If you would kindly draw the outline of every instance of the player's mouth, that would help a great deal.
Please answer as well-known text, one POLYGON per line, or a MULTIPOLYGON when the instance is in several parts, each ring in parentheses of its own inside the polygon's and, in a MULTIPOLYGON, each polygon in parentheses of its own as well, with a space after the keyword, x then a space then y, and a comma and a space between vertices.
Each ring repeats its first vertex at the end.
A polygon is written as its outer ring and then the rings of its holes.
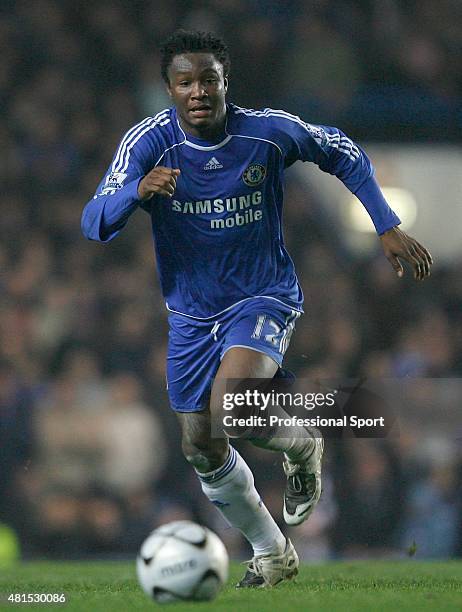
POLYGON ((212 110, 211 106, 207 105, 199 105, 189 110, 189 113, 193 116, 199 118, 203 118, 211 116, 212 110))

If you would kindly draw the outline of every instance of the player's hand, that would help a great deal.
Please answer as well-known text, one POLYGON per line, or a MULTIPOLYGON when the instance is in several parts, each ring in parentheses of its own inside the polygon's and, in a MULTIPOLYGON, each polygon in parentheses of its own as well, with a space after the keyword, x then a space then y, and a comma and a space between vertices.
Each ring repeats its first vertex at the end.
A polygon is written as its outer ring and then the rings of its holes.
POLYGON ((180 170, 178 169, 163 167, 155 167, 141 180, 138 186, 138 194, 140 200, 149 200, 153 195, 157 194, 170 197, 174 194, 176 187, 176 182, 177 178, 180 174, 180 170))
POLYGON ((430 275, 430 269, 433 262, 432 257, 428 250, 413 238, 408 235, 397 227, 395 227, 382 234, 380 237, 385 255, 390 262, 398 277, 402 277, 404 273, 400 258, 406 260, 412 267, 414 271, 414 278, 419 281, 424 279, 430 275))

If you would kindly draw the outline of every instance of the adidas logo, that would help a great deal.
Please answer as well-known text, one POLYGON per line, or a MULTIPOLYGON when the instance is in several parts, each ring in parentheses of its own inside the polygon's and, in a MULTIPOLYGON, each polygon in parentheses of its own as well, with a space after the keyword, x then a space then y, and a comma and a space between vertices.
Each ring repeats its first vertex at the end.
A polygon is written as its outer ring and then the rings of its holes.
POLYGON ((204 166, 204 170, 213 170, 223 168, 223 165, 218 161, 216 157, 212 157, 204 166))

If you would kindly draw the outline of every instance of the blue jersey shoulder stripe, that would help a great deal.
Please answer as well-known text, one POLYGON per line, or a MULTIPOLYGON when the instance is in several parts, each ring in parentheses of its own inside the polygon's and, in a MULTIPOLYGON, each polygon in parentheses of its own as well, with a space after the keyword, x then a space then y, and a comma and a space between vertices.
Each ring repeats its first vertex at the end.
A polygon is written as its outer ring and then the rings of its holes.
MULTIPOLYGON (((329 147, 337 149, 348 156, 353 162, 361 155, 358 147, 354 144, 352 140, 345 136, 340 136, 340 133, 333 134, 329 134, 325 129, 321 128, 326 136, 327 144, 329 147)), ((264 116, 271 117, 271 116, 284 118, 299 124, 315 138, 316 138, 316 130, 319 129, 318 126, 313 126, 304 122, 299 118, 284 112, 284 111, 267 112, 264 116)))
POLYGON ((153 117, 148 117, 131 128, 124 136, 115 155, 112 166, 112 172, 119 172, 123 164, 125 167, 124 159, 126 155, 128 147, 132 144, 134 139, 147 127, 152 127, 158 123, 162 119, 168 117, 169 109, 165 109, 153 117))
POLYGON ((130 140, 125 143, 124 150, 121 154, 118 166, 120 172, 124 172, 128 168, 131 149, 140 139, 148 131, 159 125, 164 125, 170 122, 170 119, 168 113, 160 113, 154 117, 152 121, 139 127, 139 128, 132 136, 130 140))
POLYGON ((120 143, 113 160, 112 164, 111 171, 115 171, 117 165, 120 161, 120 156, 125 148, 125 144, 131 137, 136 130, 145 125, 154 119, 153 117, 147 117, 137 124, 129 129, 124 135, 120 143))
POLYGON ((342 137, 338 134, 330 134, 326 133, 327 140, 328 146, 331 146, 332 148, 336 148, 340 151, 347 154, 353 161, 360 157, 360 152, 357 146, 347 137, 342 137))
POLYGON ((115 171, 125 150, 126 143, 130 141, 130 140, 136 132, 144 126, 154 121, 157 116, 155 117, 148 117, 144 119, 136 125, 131 127, 124 135, 117 150, 113 160, 111 171, 115 171))
MULTIPOLYGON (((244 114, 247 116, 251 116, 263 118, 276 117, 283 118, 297 123, 302 127, 316 139, 319 128, 303 121, 297 116, 282 110, 267 108, 261 111, 234 106, 234 112, 237 114, 244 114)), ((327 145, 338 150, 346 155, 353 161, 360 157, 360 152, 358 148, 351 139, 345 136, 340 136, 340 134, 330 134, 323 130, 326 137, 327 145)))
POLYGON ((143 128, 129 144, 126 149, 125 156, 125 160, 121 170, 122 174, 128 168, 130 155, 131 150, 134 146, 142 137, 146 133, 154 128, 158 126, 164 126, 170 122, 170 116, 161 116, 158 120, 151 124, 143 128))

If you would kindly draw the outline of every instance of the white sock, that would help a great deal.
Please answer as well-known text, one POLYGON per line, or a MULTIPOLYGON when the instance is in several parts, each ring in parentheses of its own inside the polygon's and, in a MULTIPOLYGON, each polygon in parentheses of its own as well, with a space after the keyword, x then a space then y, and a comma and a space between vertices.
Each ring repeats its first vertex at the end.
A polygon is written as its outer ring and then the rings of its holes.
POLYGON ((219 510, 231 526, 239 529, 250 543, 254 551, 254 556, 274 554, 280 554, 284 551, 286 544, 286 539, 262 501, 255 488, 253 474, 248 466, 236 450, 230 446, 230 452, 226 461, 220 468, 211 472, 203 473, 197 472, 204 493, 219 510))

